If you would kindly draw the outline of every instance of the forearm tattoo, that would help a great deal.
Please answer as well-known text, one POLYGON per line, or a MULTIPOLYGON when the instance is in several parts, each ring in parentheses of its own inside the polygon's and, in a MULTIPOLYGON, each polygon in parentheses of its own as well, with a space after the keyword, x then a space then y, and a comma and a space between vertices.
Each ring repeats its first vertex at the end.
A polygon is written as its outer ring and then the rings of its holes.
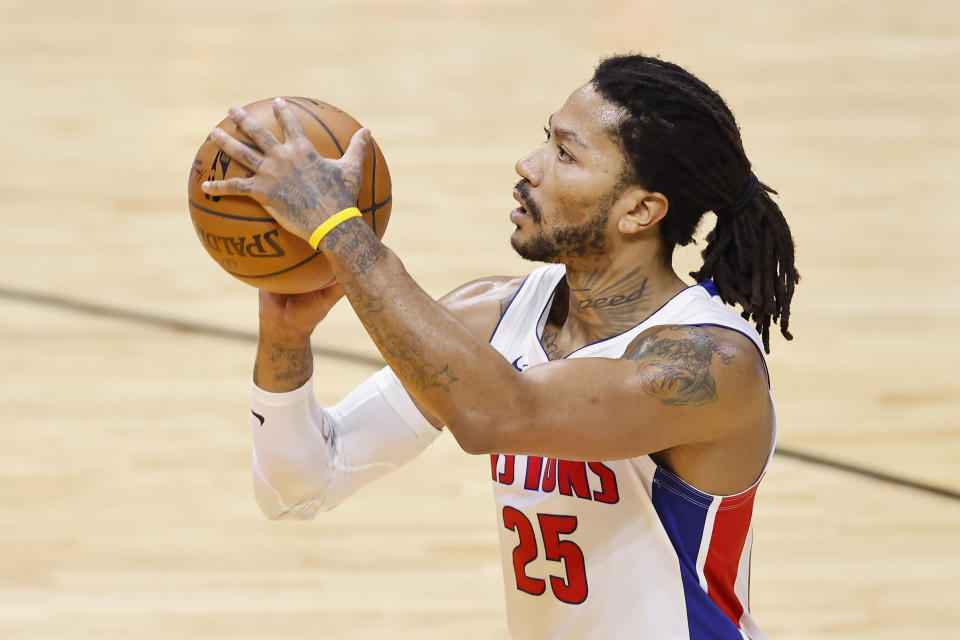
POLYGON ((458 380, 447 363, 439 364, 429 361, 426 355, 411 335, 392 331, 388 328, 385 319, 376 317, 386 309, 383 300, 363 292, 356 280, 351 279, 345 286, 348 295, 354 303, 354 308, 361 321, 389 364, 403 381, 422 391, 439 388, 449 393, 453 383, 458 380))
POLYGON ((373 232, 360 218, 351 218, 331 230, 323 240, 324 248, 328 251, 336 252, 348 269, 355 275, 363 275, 386 255, 386 249, 373 232))
POLYGON ((449 393, 451 385, 459 379, 452 371, 449 364, 432 363, 419 345, 420 338, 410 332, 392 331, 389 326, 391 321, 382 315, 388 308, 384 297, 366 290, 359 278, 389 254, 387 250, 369 227, 357 217, 346 221, 333 229, 323 240, 325 251, 334 252, 348 271, 340 274, 339 279, 357 315, 390 365, 403 381, 422 391, 439 388, 449 393))
POLYGON ((724 365, 732 363, 732 356, 706 331, 697 327, 685 326, 663 326, 645 335, 629 348, 625 358, 638 361, 637 370, 642 379, 644 391, 666 405, 675 406, 685 405, 698 406, 708 404, 718 399, 716 383, 711 373, 711 365, 715 354, 724 365), (666 330, 673 334, 669 337, 662 335, 666 330), (683 337, 674 337, 679 332, 683 337))
POLYGON ((258 356, 254 369, 254 382, 259 386, 264 386, 265 382, 260 365, 261 359, 270 365, 268 377, 272 377, 272 383, 277 384, 284 383, 294 388, 300 387, 310 379, 313 371, 313 360, 310 346, 294 348, 287 348, 280 344, 275 343, 260 346, 261 352, 258 356))
POLYGON ((367 325, 374 340, 386 355, 389 363, 402 380, 411 384, 420 391, 427 391, 433 389, 441 389, 449 394, 452 386, 458 379, 451 370, 449 364, 435 364, 430 362, 422 351, 404 335, 386 332, 363 321, 367 325))

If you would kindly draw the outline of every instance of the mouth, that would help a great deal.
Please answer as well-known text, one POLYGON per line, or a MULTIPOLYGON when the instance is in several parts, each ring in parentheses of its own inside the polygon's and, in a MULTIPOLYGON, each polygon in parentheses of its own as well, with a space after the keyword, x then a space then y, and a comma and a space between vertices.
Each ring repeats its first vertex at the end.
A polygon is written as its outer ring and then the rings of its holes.
POLYGON ((510 213, 510 218, 511 222, 519 226, 521 222, 532 219, 530 214, 518 189, 514 189, 513 194, 513 198, 521 205, 514 209, 510 213))

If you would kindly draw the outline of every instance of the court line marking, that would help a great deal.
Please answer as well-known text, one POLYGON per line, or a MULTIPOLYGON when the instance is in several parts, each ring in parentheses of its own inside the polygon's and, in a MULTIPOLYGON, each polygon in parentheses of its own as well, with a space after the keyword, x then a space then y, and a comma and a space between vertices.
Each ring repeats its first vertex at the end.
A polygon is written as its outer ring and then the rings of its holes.
MULTIPOLYGON (((39 305, 101 317, 127 321, 143 325, 250 343, 258 342, 257 332, 234 329, 142 311, 77 300, 70 298, 0 286, 0 298, 39 305)), ((802 462, 860 476, 888 484, 911 489, 952 500, 960 501, 960 491, 899 476, 779 445, 774 453, 802 462)), ((385 366, 383 359, 334 348, 313 346, 312 352, 317 355, 380 368, 385 366)))
POLYGON ((937 496, 960 501, 960 491, 945 487, 926 483, 894 475, 842 461, 827 458, 817 455, 777 445, 775 453, 796 460, 862 476, 874 480, 898 486, 912 489, 932 494, 937 496))
MULTIPOLYGON (((171 317, 153 313, 82 301, 64 297, 13 289, 0 286, 0 298, 4 298, 102 317, 128 321, 139 324, 177 331, 182 331, 231 340, 257 343, 259 338, 257 333, 171 317)), ((312 350, 314 354, 382 368, 385 364, 381 358, 359 354, 340 349, 314 346, 312 350)))

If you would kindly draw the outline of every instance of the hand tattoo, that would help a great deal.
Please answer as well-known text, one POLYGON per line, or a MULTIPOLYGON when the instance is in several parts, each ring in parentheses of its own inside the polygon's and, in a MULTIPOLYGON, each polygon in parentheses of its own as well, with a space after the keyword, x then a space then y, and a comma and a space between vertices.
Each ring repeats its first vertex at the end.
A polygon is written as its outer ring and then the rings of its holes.
POLYGON ((356 197, 352 194, 356 187, 355 180, 344 176, 342 169, 315 154, 311 154, 312 162, 303 168, 291 167, 282 175, 277 177, 277 182, 269 190, 267 194, 268 199, 281 216, 294 226, 308 233, 316 226, 317 220, 308 214, 317 210, 323 201, 333 213, 356 204, 356 197))

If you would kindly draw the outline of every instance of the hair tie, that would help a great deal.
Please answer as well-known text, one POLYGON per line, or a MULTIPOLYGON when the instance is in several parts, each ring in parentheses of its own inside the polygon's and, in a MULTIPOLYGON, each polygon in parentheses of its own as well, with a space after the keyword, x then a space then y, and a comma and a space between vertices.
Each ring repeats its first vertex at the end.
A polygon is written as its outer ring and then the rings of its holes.
POLYGON ((757 193, 759 182, 755 174, 751 173, 746 187, 741 195, 728 207, 715 211, 718 216, 729 216, 737 213, 743 209, 753 198, 757 193))

